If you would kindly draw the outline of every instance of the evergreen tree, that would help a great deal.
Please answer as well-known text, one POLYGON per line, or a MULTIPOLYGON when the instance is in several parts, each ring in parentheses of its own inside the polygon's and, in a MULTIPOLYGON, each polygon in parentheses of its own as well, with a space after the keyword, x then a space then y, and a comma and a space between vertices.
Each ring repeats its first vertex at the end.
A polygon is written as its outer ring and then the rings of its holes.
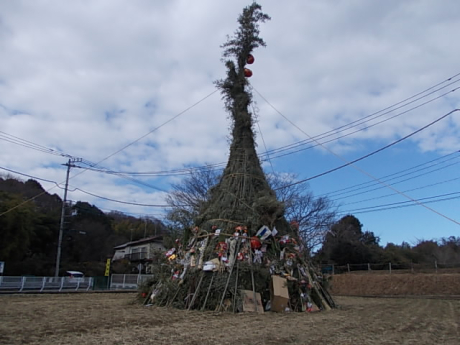
POLYGON ((379 238, 375 236, 373 232, 366 231, 362 232, 362 225, 358 219, 352 215, 347 215, 332 226, 330 231, 326 236, 325 241, 317 257, 322 261, 331 262, 339 265, 368 263, 379 262, 383 251, 378 244, 379 238))

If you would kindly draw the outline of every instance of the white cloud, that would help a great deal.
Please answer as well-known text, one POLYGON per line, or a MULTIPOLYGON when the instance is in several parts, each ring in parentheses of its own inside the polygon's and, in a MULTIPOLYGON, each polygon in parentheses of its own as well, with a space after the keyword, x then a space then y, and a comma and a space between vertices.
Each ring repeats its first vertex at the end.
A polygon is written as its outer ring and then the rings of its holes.
MULTIPOLYGON (((194 2, 182 0, 163 2, 139 1, 91 1, 63 2, 50 0, 38 2, 18 1, 0 3, 0 49, 3 53, 0 68, 0 130, 24 139, 96 162, 106 157, 151 131, 150 135, 100 164, 115 170, 152 171, 175 169, 185 166, 224 162, 228 153, 228 121, 220 95, 216 93, 167 124, 163 124, 215 90, 212 81, 226 76, 219 47, 237 28, 236 18, 248 1, 221 2, 208 0, 194 2)), ((268 46, 255 51, 254 75, 251 79, 259 113, 259 123, 265 143, 257 134, 258 150, 272 149, 308 138, 279 114, 259 96, 258 92, 286 117, 310 136, 319 135, 385 108, 432 86, 458 73, 458 48, 454 34, 460 32, 459 9, 456 0, 444 1, 442 6, 432 1, 292 1, 287 5, 278 1, 260 1, 264 9, 273 19, 260 26, 261 34, 268 46)), ((458 91, 425 106, 327 145, 340 153, 353 155, 368 145, 384 145, 421 127, 460 105, 458 91)), ((45 178, 63 181, 65 158, 47 155, 2 141, 0 165, 45 178)), ((161 203, 162 193, 119 183, 117 179, 86 172, 76 181, 81 187, 97 194, 128 201, 144 199, 144 203, 161 203)), ((429 128, 412 139, 415 151, 445 153, 459 148, 460 115, 455 113, 451 118, 429 128)), ((457 83, 422 100, 425 101, 457 87, 457 83)), ((284 165, 286 172, 297 168, 284 165)), ((397 112, 380 117, 388 118, 397 112)))

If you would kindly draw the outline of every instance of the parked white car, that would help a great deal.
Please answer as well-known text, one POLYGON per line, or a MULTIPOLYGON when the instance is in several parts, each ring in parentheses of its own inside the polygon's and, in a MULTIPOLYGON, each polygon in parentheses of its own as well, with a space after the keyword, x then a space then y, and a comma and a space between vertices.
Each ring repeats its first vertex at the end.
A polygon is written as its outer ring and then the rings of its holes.
POLYGON ((66 276, 69 282, 73 283, 84 282, 84 273, 77 271, 66 271, 66 276))

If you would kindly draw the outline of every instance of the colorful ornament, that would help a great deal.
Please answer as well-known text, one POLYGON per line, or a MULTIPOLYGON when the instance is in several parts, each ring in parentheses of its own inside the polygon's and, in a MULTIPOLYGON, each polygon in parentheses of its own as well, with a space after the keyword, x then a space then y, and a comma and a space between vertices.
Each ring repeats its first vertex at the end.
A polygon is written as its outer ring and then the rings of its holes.
POLYGON ((254 256, 253 263, 257 263, 261 264, 262 263, 262 259, 263 253, 258 249, 257 248, 254 252, 254 256))
POLYGON ((262 241, 268 238, 272 233, 268 227, 264 225, 258 230, 255 236, 261 239, 262 241))
POLYGON ((218 255, 220 258, 227 255, 223 255, 227 253, 228 246, 226 242, 219 242, 217 245, 217 249, 218 255))
POLYGON ((251 64, 254 63, 255 59, 253 55, 251 54, 249 54, 247 58, 247 64, 251 64))
POLYGON ((244 226, 243 229, 242 238, 243 236, 242 243, 245 243, 248 236, 248 230, 246 226, 244 226))
POLYGON ((251 249, 255 250, 256 249, 260 249, 262 245, 261 240, 260 242, 259 238, 255 237, 251 237, 250 241, 251 249))
POLYGON ((244 74, 246 78, 248 78, 252 76, 252 71, 250 69, 244 68, 244 74))

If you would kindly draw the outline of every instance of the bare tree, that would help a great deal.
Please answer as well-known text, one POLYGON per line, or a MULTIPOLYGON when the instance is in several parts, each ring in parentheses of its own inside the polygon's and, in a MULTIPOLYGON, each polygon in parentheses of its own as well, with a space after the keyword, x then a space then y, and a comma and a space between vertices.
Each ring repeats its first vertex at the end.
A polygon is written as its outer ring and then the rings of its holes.
POLYGON ((292 182, 297 181, 297 175, 293 174, 284 174, 274 173, 267 176, 268 181, 272 188, 277 193, 277 197, 285 206, 285 217, 292 225, 298 229, 299 236, 304 242, 304 244, 309 253, 323 243, 325 236, 336 219, 336 214, 337 208, 329 198, 325 197, 315 197, 307 184, 300 184, 292 185, 292 182))
MULTIPOLYGON (((298 224, 298 232, 303 241, 306 248, 309 252, 323 243, 325 235, 336 220, 336 208, 327 197, 316 197, 306 184, 291 185, 296 179, 296 174, 267 174, 267 180, 272 189, 276 191, 278 200, 285 204, 285 216, 288 221, 298 224)), ((167 217, 173 226, 181 228, 191 228, 194 224, 194 219, 200 213, 200 208, 208 202, 210 197, 209 190, 217 184, 222 174, 208 165, 207 169, 192 170, 189 176, 179 183, 173 185, 173 189, 167 197, 166 201, 171 207, 167 217)))
POLYGON ((192 227, 196 218, 204 204, 209 200, 209 190, 218 183, 221 174, 210 166, 205 168, 199 169, 190 169, 190 175, 180 182, 172 185, 172 191, 166 196, 166 202, 171 208, 166 217, 173 227, 183 229, 192 227))

